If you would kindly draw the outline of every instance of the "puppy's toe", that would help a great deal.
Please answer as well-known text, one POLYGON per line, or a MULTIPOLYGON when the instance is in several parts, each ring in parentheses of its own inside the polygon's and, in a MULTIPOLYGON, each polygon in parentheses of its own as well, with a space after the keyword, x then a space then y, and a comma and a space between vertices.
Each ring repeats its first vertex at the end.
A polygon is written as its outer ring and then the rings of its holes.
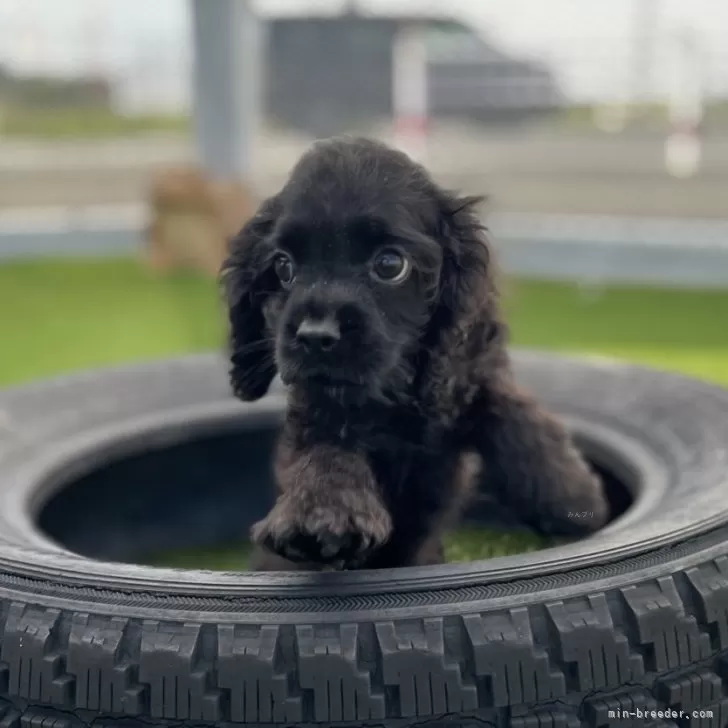
POLYGON ((352 534, 347 534, 338 535, 334 533, 325 532, 320 534, 318 538, 320 550, 321 559, 325 561, 336 561, 341 559, 342 555, 351 550, 352 546, 353 538, 352 534))
POLYGON ((361 534, 349 531, 341 534, 326 530, 321 530, 316 533, 300 533, 285 544, 284 548, 288 558, 299 561, 304 560, 332 566, 338 569, 350 569, 361 564, 370 550, 370 540, 363 538, 361 534))
POLYGON ((274 550, 289 560, 297 562, 310 561, 316 553, 312 547, 311 538, 307 534, 295 533, 290 539, 280 541, 274 545, 274 550))
POLYGON ((381 546, 389 540, 392 530, 391 516, 383 509, 375 515, 365 514, 357 514, 352 519, 355 531, 359 536, 358 551, 366 551, 381 546))
POLYGON ((250 538, 253 544, 260 546, 271 551, 275 551, 275 544, 276 540, 270 528, 268 520, 263 520, 251 526, 250 533, 250 538))

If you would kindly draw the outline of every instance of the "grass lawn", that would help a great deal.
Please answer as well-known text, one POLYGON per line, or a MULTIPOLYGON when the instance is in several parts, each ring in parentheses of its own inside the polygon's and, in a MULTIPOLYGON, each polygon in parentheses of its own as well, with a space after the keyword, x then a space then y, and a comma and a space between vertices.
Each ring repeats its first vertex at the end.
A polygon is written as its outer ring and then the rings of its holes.
MULTIPOLYGON (((78 369, 192 352, 219 347, 224 338, 221 303, 214 282, 191 275, 156 276, 131 261, 29 262, 0 265, 0 387, 78 369)), ((506 301, 515 344, 561 351, 612 356, 674 370, 728 385, 728 291, 674 291, 633 287, 611 287, 599 292, 582 292, 577 285, 518 280, 508 282, 506 301)))
POLYGON ((76 107, 47 109, 26 109, 18 107, 0 108, 0 135, 10 138, 71 139, 86 139, 111 138, 158 133, 190 133, 191 121, 188 116, 168 114, 125 116, 103 108, 76 107))
POLYGON ((219 347, 224 339, 220 301, 215 283, 190 275, 156 276, 131 260, 113 261, 35 262, 0 265, 0 387, 73 370, 159 357, 219 347))
MULTIPOLYGON (((75 370, 218 348, 224 340, 222 310, 216 284, 193 275, 157 276, 142 269, 135 261, 31 262, 0 265, 0 387, 75 370)), ((633 287, 612 287, 599 291, 581 291, 577 285, 518 280, 509 282, 506 301, 515 344, 565 352, 618 357, 692 375, 728 386, 728 291, 674 291, 633 287)), ((544 543, 532 538, 516 538, 514 534, 477 534, 462 532, 451 535, 447 551, 451 561, 478 558, 542 547, 544 543)), ((204 553, 163 555, 156 563, 230 569, 244 566, 246 551, 239 543, 204 553)))

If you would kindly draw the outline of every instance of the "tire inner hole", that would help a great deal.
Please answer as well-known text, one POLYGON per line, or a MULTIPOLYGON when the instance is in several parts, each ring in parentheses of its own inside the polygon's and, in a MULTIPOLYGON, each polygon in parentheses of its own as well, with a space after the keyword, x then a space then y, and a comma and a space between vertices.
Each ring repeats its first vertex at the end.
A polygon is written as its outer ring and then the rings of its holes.
MULTIPOLYGON (((74 553, 96 560, 185 568, 233 571, 246 569, 251 547, 246 537, 252 524, 261 519, 272 505, 270 462, 277 429, 273 427, 241 431, 231 428, 178 442, 163 433, 157 438, 146 439, 124 454, 94 457, 94 464, 86 468, 80 462, 70 469, 76 474, 52 484, 52 495, 35 507, 37 527, 49 538, 74 553)), ((513 516, 487 502, 475 502, 459 528, 446 536, 446 555, 449 562, 465 561, 537 550, 557 544, 523 528, 513 516)), ((599 454, 600 448, 575 434, 578 446, 604 481, 612 509, 612 521, 628 510, 639 485, 630 481, 629 466, 599 454)))

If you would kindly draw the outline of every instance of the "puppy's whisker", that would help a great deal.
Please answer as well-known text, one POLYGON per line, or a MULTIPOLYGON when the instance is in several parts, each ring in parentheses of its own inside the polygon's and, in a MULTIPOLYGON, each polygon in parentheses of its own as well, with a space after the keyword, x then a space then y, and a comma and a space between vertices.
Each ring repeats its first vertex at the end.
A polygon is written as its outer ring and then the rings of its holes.
POLYGON ((262 359, 249 369, 249 376, 255 376, 259 374, 265 370, 273 364, 272 357, 268 356, 262 359))
POLYGON ((273 357, 269 354, 263 356, 258 360, 253 363, 250 363, 243 369, 237 373, 240 382, 243 386, 255 381, 257 377, 274 366, 273 357))
POLYGON ((242 355, 258 351, 262 351, 269 347, 275 343, 275 339, 271 337, 247 343, 245 345, 234 348, 237 355, 242 355))

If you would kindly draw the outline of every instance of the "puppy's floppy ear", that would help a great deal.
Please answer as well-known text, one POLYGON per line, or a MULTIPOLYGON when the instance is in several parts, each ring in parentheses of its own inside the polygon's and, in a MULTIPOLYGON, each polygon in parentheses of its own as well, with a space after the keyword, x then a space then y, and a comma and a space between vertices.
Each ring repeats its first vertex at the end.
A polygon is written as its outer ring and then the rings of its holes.
POLYGON ((508 332, 500 314, 497 273, 486 228, 477 210, 484 199, 479 197, 461 197, 440 191, 438 233, 443 252, 437 307, 433 313, 429 337, 437 353, 430 360, 430 374, 433 386, 439 381, 458 379, 458 374, 467 378, 470 366, 477 360, 491 359, 495 367, 504 351, 508 332))
POLYGON ((477 214, 477 207, 484 201, 479 197, 460 197, 444 193, 441 200, 440 234, 443 244, 443 262, 440 277, 440 301, 451 313, 456 323, 462 324, 496 296, 495 283, 492 279, 490 246, 486 229, 477 214))
POLYGON ((267 294, 274 289, 270 268, 270 254, 264 243, 271 232, 279 214, 279 204, 277 198, 270 198, 263 203, 257 212, 230 242, 228 256, 222 266, 220 275, 230 326, 229 341, 231 366, 230 379, 235 396, 245 401, 252 401, 260 398, 266 393, 276 372, 273 344, 270 334, 266 330, 262 307, 267 294))
POLYGON ((482 197, 464 197, 443 193, 441 199, 440 233, 443 246, 443 262, 440 279, 440 302, 451 314, 453 324, 461 328, 466 327, 475 319, 486 317, 496 318, 498 304, 497 275, 486 228, 478 214, 477 208, 484 202, 482 197))

